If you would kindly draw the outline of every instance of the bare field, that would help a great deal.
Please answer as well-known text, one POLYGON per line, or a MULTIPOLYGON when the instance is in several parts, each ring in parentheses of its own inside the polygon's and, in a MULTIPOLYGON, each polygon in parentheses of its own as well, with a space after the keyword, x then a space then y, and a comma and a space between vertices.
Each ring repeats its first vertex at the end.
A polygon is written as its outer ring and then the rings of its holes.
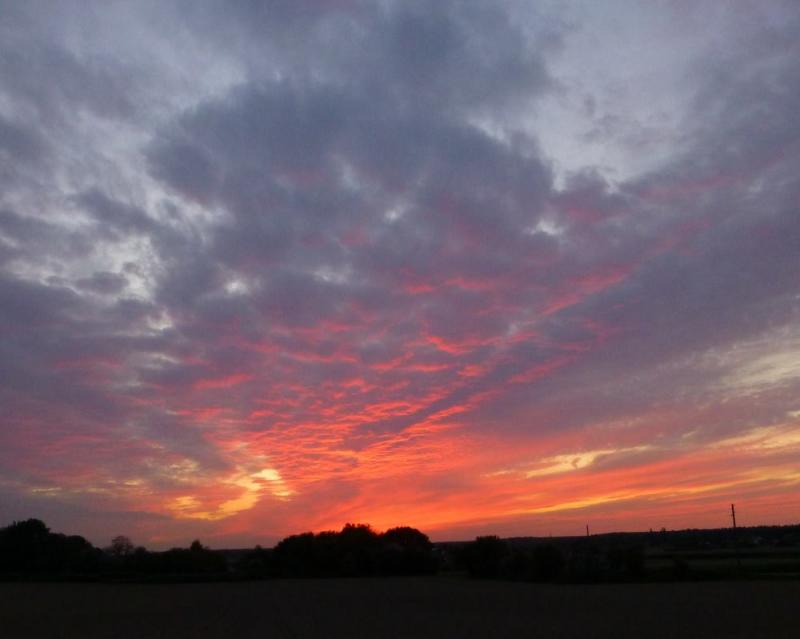
POLYGON ((703 637, 797 637, 800 581, 726 582, 602 585, 542 585, 433 577, 429 578, 297 580, 192 584, 98 584, 0 583, 0 636, 6 639, 49 638, 89 639, 218 638, 334 638, 387 637, 394 638, 609 637, 680 638, 703 637))

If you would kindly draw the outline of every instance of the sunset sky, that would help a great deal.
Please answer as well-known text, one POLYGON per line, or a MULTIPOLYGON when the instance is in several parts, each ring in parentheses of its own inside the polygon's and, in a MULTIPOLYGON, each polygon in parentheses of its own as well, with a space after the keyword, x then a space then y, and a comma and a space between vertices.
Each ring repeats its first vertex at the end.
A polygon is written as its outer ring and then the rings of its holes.
POLYGON ((0 0, 0 526, 31 516, 104 546, 117 533, 154 549, 198 539, 213 547, 269 545, 289 533, 340 528, 345 522, 416 526, 438 541, 482 535, 555 535, 597 531, 727 526, 732 501, 741 525, 800 523, 800 5, 794 0, 549 0, 4 1, 0 0))

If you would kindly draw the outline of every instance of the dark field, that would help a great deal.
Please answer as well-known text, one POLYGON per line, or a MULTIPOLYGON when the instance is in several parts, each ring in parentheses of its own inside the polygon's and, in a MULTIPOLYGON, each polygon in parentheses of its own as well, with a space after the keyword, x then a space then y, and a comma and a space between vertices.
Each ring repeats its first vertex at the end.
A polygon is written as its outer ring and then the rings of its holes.
POLYGON ((493 637, 727 637, 798 637, 800 582, 727 582, 603 585, 541 585, 431 577, 401 579, 297 580, 227 583, 175 584, 90 584, 0 583, 0 635, 5 639, 46 638, 219 638, 426 637, 482 638, 493 637))

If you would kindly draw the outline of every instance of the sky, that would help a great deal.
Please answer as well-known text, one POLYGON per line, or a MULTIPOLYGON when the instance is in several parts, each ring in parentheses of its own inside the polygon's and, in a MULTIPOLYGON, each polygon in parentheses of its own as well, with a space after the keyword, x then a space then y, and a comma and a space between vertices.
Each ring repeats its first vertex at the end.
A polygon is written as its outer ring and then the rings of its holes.
POLYGON ((346 522, 416 526, 438 541, 480 535, 561 535, 620 530, 727 526, 734 501, 740 526, 800 522, 800 8, 794 0, 565 0, 222 0, 121 2, 0 0, 0 526, 29 516, 102 545, 119 533, 153 549, 188 544, 194 537, 213 547, 269 545, 288 534, 339 528, 346 522))

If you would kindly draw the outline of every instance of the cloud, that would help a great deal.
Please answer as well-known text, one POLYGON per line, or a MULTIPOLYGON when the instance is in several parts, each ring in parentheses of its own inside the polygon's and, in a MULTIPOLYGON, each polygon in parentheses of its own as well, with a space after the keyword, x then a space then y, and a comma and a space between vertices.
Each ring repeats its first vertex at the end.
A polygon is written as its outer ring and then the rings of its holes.
MULTIPOLYGON (((628 69, 618 65, 632 54, 610 28, 619 5, 602 16, 576 5, 537 11, 514 2, 308 2, 65 4, 46 16, 15 6, 3 28, 0 126, 0 373, 5 407, 0 474, 21 501, 125 513, 154 539, 172 539, 185 523, 210 534, 253 539, 261 524, 278 534, 363 516, 389 526, 393 517, 450 531, 499 521, 510 527, 567 507, 638 511, 667 496, 682 471, 703 468, 695 450, 761 428, 784 428, 797 386, 788 353, 797 310, 799 219, 797 11, 777 2, 745 19, 724 10, 715 50, 692 13, 683 29, 669 6, 627 13, 620 23, 654 37, 654 50, 628 69), (607 149, 616 174, 590 154, 565 164, 559 133, 607 149), (653 121, 635 96, 645 90, 676 97, 663 121, 653 121), (569 479, 575 467, 586 476, 609 479, 603 490, 586 490, 569 479), (632 170, 630 156, 658 148, 659 157, 632 170), (594 53, 585 44, 593 29, 604 46, 594 53), (781 384, 762 383, 779 368, 781 384), (529 496, 533 477, 543 488, 529 496)), ((680 495, 721 494, 725 461, 714 456, 712 468, 680 495)), ((739 460, 778 480, 784 461, 746 450, 739 460)))

